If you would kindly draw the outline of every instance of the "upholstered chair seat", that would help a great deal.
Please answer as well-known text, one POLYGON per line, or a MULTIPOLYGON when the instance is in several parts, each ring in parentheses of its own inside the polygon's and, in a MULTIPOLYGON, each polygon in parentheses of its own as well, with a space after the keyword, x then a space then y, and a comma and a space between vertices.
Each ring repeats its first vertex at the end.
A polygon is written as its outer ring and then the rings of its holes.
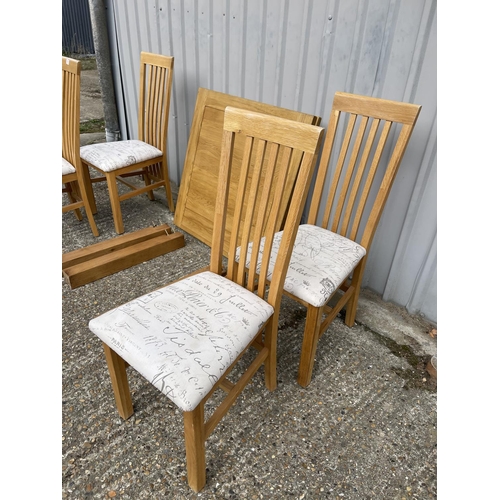
MULTIPOLYGON (((315 225, 304 224, 299 226, 285 282, 284 289, 298 298, 316 307, 322 307, 327 303, 333 293, 353 271, 366 252, 363 247, 347 238, 315 225)), ((278 232, 275 236, 267 276, 268 280, 272 277, 282 233, 278 232)), ((260 250, 259 263, 264 246, 262 241, 260 250)), ((251 261, 248 256, 246 266, 248 267, 251 261)))
POLYGON ((63 157, 62 158, 62 173, 63 177, 65 175, 76 173, 76 170, 73 165, 69 162, 63 157))
POLYGON ((109 172, 142 162, 156 158, 161 162, 162 151, 155 147, 149 144, 139 140, 126 140, 122 141, 117 141, 101 143, 80 147, 80 156, 82 160, 97 167, 104 172, 109 172))
POLYGON ((118 307, 90 321, 89 329, 162 392, 175 404, 184 411, 193 411, 229 367, 248 346, 275 310, 263 299, 239 285, 214 273, 207 271, 162 288, 118 307))

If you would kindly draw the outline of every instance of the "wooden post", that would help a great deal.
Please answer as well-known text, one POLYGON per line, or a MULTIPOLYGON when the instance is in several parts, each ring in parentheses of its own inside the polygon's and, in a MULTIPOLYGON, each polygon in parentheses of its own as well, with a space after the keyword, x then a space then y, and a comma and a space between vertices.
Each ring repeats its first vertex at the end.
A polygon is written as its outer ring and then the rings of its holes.
POLYGON ((115 398, 118 411, 121 417, 126 420, 134 413, 128 382, 126 371, 126 364, 124 360, 103 342, 103 344, 115 398))
POLYGON ((202 401, 195 410, 188 412, 184 412, 185 441, 187 464, 188 478, 188 482, 190 486, 195 492, 199 492, 204 486, 206 482, 205 457, 205 442, 204 419, 204 408, 202 401))

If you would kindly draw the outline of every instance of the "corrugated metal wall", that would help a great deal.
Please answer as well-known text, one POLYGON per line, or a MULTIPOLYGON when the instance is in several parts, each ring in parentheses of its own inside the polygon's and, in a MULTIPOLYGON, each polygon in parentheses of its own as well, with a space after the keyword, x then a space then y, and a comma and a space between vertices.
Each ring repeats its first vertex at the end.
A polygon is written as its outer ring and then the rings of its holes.
POLYGON ((74 54, 94 54, 94 47, 92 29, 88 0, 62 0, 62 50, 67 53, 74 54))
POLYGON ((322 126, 327 127, 334 91, 343 91, 421 104, 422 110, 374 240, 364 278, 364 285, 383 295, 384 299, 406 306, 410 313, 420 313, 437 323, 437 287, 436 156, 437 144, 436 37, 436 0, 168 0, 146 1, 108 0, 109 27, 122 137, 135 137, 137 132, 138 74, 140 52, 144 50, 175 56, 174 80, 169 131, 169 157, 172 180, 178 184, 181 176, 197 91, 199 86, 321 116, 322 126))

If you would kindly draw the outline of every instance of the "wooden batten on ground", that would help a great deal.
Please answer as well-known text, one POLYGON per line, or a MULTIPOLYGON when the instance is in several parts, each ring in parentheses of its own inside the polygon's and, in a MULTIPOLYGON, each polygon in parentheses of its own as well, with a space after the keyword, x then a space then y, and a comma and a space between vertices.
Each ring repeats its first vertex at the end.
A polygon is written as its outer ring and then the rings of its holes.
POLYGON ((184 234, 173 232, 174 231, 166 224, 137 231, 70 252, 62 254, 62 271, 64 279, 72 289, 94 281, 180 248, 185 245, 184 234))

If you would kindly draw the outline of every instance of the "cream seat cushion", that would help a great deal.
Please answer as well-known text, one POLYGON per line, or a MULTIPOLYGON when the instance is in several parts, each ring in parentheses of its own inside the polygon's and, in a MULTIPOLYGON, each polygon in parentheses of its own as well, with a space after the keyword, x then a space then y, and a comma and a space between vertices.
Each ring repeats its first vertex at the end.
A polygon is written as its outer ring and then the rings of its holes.
POLYGON ((71 174, 76 172, 76 170, 74 166, 63 157, 62 158, 62 175, 66 175, 71 174))
MULTIPOLYGON (((315 225, 304 224, 299 226, 284 286, 286 291, 316 307, 320 307, 326 304, 333 293, 351 273, 366 252, 362 246, 344 237, 315 225)), ((283 232, 278 232, 274 238, 268 273, 268 280, 272 275, 283 232)), ((265 241, 262 241, 259 256, 258 272, 265 241)), ((250 264, 251 251, 249 249, 246 265, 250 264)))
POLYGON ((185 279, 133 300, 90 321, 89 329, 185 412, 194 409, 239 355, 246 348, 273 313, 273 307, 253 293, 225 278, 207 271, 185 279))
POLYGON ((96 167, 105 172, 110 172, 114 170, 135 164, 162 156, 162 151, 151 145, 138 140, 127 140, 123 141, 115 141, 95 144, 84 146, 80 148, 80 156, 82 160, 96 167))

